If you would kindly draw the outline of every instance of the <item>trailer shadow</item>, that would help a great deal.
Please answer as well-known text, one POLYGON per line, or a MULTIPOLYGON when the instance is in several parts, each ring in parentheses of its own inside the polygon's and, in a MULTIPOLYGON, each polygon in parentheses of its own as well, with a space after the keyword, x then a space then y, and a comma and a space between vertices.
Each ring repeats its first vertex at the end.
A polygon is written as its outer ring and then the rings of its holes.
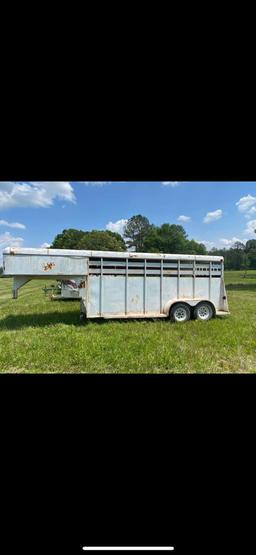
POLYGON ((34 313, 31 313, 19 315, 9 315, 0 320, 0 330, 16 330, 28 327, 48 327, 53 326, 57 324, 63 324, 77 326, 81 325, 79 318, 79 313, 71 311, 69 312, 51 312, 38 314, 34 313))
POLYGON ((122 318, 104 319, 105 318, 90 319, 84 320, 81 322, 79 317, 79 313, 71 311, 67 312, 50 312, 38 314, 36 313, 32 313, 17 315, 9 315, 1 319, 0 320, 0 330, 17 330, 28 327, 38 327, 36 328, 50 327, 59 324, 71 325, 79 327, 93 324, 97 326, 106 325, 111 322, 115 322, 125 324, 131 321, 145 323, 151 321, 159 321, 159 319, 143 318, 126 319, 122 318))

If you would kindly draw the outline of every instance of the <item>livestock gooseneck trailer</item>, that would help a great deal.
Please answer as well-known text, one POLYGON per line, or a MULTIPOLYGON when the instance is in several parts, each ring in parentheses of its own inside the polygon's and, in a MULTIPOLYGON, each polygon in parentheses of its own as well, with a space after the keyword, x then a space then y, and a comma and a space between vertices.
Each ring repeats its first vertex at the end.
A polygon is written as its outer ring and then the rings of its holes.
POLYGON ((81 318, 142 318, 170 317, 173 321, 182 322, 194 317, 200 320, 207 320, 216 315, 221 316, 229 313, 224 280, 224 257, 210 256, 146 253, 77 250, 34 249, 6 248, 3 253, 3 277, 13 277, 13 297, 17 298, 19 288, 32 279, 45 278, 60 280, 77 280, 79 290, 81 318))

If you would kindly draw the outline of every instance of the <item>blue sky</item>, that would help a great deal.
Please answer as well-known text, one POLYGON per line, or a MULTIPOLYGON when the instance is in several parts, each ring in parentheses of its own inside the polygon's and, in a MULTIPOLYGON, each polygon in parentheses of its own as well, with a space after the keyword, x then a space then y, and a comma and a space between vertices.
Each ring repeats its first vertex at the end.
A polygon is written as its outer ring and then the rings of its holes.
POLYGON ((183 225, 189 237, 205 243, 208 249, 214 247, 230 247, 235 240, 245 241, 256 236, 253 231, 256 227, 256 183, 248 182, 81 182, 0 182, 0 251, 7 246, 39 247, 51 243, 56 234, 69 227, 87 230, 96 229, 108 229, 121 232, 125 221, 133 215, 140 214, 147 216, 152 223, 159 225, 166 222, 183 225))

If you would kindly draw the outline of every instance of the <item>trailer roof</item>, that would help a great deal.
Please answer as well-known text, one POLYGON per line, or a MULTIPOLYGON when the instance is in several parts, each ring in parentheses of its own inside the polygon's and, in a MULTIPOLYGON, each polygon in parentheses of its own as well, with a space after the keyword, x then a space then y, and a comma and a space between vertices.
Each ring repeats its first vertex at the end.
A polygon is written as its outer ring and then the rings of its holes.
POLYGON ((143 258, 152 259, 173 259, 207 261, 220 261, 224 260, 224 256, 200 255, 178 254, 148 253, 144 253, 125 251, 127 252, 113 251, 102 251, 80 250, 53 249, 39 248, 24 248, 8 247, 3 250, 3 254, 18 255, 46 255, 76 257, 98 257, 100 258, 105 257, 112 258, 139 259, 143 258))

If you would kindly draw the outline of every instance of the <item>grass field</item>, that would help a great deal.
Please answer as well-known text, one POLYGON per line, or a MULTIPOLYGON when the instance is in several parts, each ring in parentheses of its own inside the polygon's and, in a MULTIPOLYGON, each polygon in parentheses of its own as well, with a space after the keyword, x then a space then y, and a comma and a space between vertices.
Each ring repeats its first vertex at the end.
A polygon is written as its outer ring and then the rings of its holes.
POLYGON ((11 279, 0 279, 0 371, 16 373, 21 372, 65 372, 118 373, 122 372, 141 373, 167 373, 256 372, 256 271, 249 271, 245 277, 239 272, 226 272, 226 282, 231 315, 224 318, 217 318, 207 322, 190 321, 185 324, 171 324, 168 320, 106 321, 91 321, 84 325, 79 322, 79 301, 61 301, 53 302, 41 292, 44 286, 55 282, 31 281, 21 289, 17 300, 11 300, 11 279))

